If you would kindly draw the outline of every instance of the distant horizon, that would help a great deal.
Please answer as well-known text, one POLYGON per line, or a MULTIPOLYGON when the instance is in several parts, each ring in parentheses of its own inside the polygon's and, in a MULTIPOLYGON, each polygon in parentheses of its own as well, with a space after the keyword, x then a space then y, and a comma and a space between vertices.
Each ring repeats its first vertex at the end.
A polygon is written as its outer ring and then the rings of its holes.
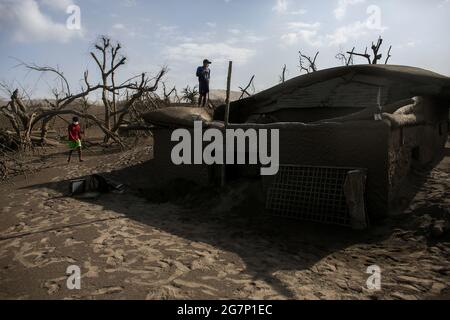
MULTIPOLYGON (((225 99, 227 88, 212 88, 210 91, 210 95, 216 95, 219 93, 223 93, 223 99, 225 99)), ((427 71, 433 72, 439 75, 450 78, 450 76, 444 75, 434 71, 416 67, 415 66, 399 65, 389 64, 389 66, 396 67, 409 67, 416 68, 427 71)), ((242 93, 242 91, 238 89, 239 90, 231 90, 231 101, 237 100, 238 98, 242 93)), ((104 106, 100 96, 98 96, 93 100, 91 95, 89 101, 92 104, 97 104, 100 106, 104 106)), ((55 98, 50 96, 37 97, 32 97, 33 101, 43 100, 47 100, 51 101, 55 98)), ((259 90, 255 90, 252 94, 257 94, 261 92, 269 89, 283 83, 279 82, 274 84, 275 85, 259 90)), ((0 92, 0 101, 7 102, 9 97, 5 96, 4 93, 0 92)), ((335 66, 329 68, 317 70, 317 72, 335 68, 340 67, 347 67, 345 66, 335 66)), ((302 76, 307 75, 307 73, 303 73, 291 78, 286 80, 286 82, 295 78, 302 76)), ((355 64, 348 67, 357 66, 374 66, 369 64, 355 64)), ((157 93, 162 95, 161 89, 160 87, 157 93)), ((177 88, 178 94, 179 95, 182 88, 177 88)), ((120 99, 118 101, 124 101, 126 100, 120 99)), ((249 96, 245 95, 244 94, 244 98, 249 96)), ((385 64, 378 64, 382 66, 385 64)), ((195 83, 193 86, 197 86, 195 83)))
MULTIPOLYGON (((336 53, 350 51, 354 46, 356 52, 362 52, 381 36, 384 40, 381 50, 384 62, 388 48, 393 45, 389 64, 417 67, 450 77, 450 45, 446 33, 450 28, 450 0, 373 1, 365 0, 302 1, 288 0, 251 0, 243 2, 238 0, 199 0, 193 3, 177 0, 150 3, 142 0, 109 1, 107 6, 99 1, 75 0, 0 0, 0 81, 21 89, 21 85, 36 99, 51 97, 51 87, 55 86, 55 78, 18 67, 16 59, 30 63, 59 67, 68 79, 73 91, 78 91, 85 68, 89 70, 92 84, 99 81, 95 64, 89 54, 98 35, 106 34, 123 45, 123 51, 128 59, 127 64, 119 69, 119 81, 144 72, 154 74, 165 64, 170 68, 166 81, 168 87, 176 86, 179 92, 183 87, 196 85, 195 69, 205 57, 213 61, 211 88, 222 90, 226 88, 227 61, 233 59, 232 91, 239 91, 239 86, 245 86, 253 74, 256 93, 278 84, 283 64, 287 65, 287 80, 300 75, 298 51, 310 56, 319 51, 317 62, 319 70, 343 65, 335 57, 336 53), (79 9, 80 28, 68 28, 67 20, 75 14, 74 7, 79 9)), ((362 57, 355 57, 355 64, 367 63, 362 57)))
MULTIPOLYGON (((231 90, 231 101, 237 100, 239 98, 235 96, 240 96, 242 92, 241 91, 231 90)), ((219 92, 224 94, 224 98, 227 90, 225 89, 211 89, 210 94, 210 95, 214 95, 219 93, 219 92)), ((32 101, 36 101, 45 100, 53 101, 55 97, 32 97, 32 101)), ((98 98, 94 100, 90 99, 88 103, 94 104, 98 104, 98 105, 103 107, 103 103, 101 99, 102 98, 98 98)), ((9 101, 9 97, 8 97, 4 95, 0 95, 0 102, 4 103, 9 101)), ((213 99, 212 97, 211 100, 213 99)))

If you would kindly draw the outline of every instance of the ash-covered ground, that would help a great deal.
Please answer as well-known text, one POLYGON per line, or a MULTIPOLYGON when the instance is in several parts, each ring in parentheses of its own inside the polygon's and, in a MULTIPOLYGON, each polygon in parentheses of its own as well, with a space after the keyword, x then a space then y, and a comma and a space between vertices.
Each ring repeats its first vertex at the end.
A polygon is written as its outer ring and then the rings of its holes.
POLYGON ((146 186, 155 173, 146 169, 151 165, 152 143, 149 138, 130 151, 108 151, 95 146, 86 150, 86 162, 67 165, 64 147, 42 150, 28 161, 35 173, 15 177, 0 185, 0 298, 7 299, 342 299, 407 299, 450 298, 450 239, 448 228, 450 217, 450 145, 444 158, 432 171, 415 172, 410 191, 415 196, 406 210, 372 226, 369 230, 358 232, 349 229, 281 219, 264 215, 258 187, 252 182, 233 183, 223 193, 213 189, 205 190, 188 185, 174 184, 159 192, 146 186), (77 199, 67 196, 69 179, 100 173, 128 185, 125 194, 105 194, 96 199, 77 199), (75 264, 81 268, 81 290, 68 290, 66 268, 75 264), (381 291, 367 289, 367 266, 376 265, 381 268, 381 291))

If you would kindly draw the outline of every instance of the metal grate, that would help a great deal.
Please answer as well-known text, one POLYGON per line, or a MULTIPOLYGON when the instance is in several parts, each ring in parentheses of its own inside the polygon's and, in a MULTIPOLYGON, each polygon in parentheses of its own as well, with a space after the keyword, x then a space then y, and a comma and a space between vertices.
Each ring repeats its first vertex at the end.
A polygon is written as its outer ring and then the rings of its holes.
POLYGON ((278 173, 274 178, 273 182, 268 189, 266 208, 274 214, 278 216, 347 226, 350 225, 350 214, 344 192, 344 186, 348 172, 356 168, 322 167, 285 165, 281 165, 278 173))

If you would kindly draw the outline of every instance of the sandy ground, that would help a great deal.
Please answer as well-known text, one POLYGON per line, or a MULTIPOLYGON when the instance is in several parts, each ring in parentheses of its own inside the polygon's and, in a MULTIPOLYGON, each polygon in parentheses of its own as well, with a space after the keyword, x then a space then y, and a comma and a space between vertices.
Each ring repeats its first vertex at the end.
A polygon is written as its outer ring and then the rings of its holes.
POLYGON ((206 197, 210 199, 195 206, 196 198, 160 204, 148 201, 139 188, 153 178, 144 172, 152 150, 148 141, 130 152, 106 153, 93 149, 87 153, 86 162, 67 165, 62 150, 48 150, 40 170, 26 177, 18 177, 0 185, 0 298, 13 299, 288 299, 405 299, 450 298, 450 238, 447 234, 433 237, 435 226, 440 220, 449 221, 450 199, 450 148, 446 148, 446 156, 432 172, 418 172, 412 190, 415 196, 407 210, 361 233, 344 228, 283 220, 263 215, 251 198, 242 197, 249 189, 248 185, 237 185, 222 194, 212 191, 206 197), (125 194, 106 194, 95 200, 84 200, 67 197, 69 179, 95 173, 104 173, 131 186, 125 194), (381 267, 381 290, 373 291, 366 288, 367 268, 370 264, 381 267), (68 290, 66 270, 71 264, 81 267, 81 290, 68 290))

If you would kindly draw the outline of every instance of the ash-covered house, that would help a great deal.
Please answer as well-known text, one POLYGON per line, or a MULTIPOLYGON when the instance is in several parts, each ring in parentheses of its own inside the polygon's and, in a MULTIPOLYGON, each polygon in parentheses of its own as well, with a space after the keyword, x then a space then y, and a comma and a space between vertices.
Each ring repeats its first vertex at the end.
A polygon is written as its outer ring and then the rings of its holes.
MULTIPOLYGON (((279 150, 280 169, 277 175, 270 177, 262 177, 267 209, 276 215, 344 225, 365 225, 367 217, 374 219, 386 216, 395 202, 399 189, 413 167, 429 167, 442 155, 449 131, 450 78, 422 69, 404 66, 380 65, 360 65, 328 69, 297 77, 248 98, 230 103, 230 128, 272 128, 280 130, 279 150)), ((203 183, 211 182, 218 174, 219 166, 173 166, 170 161, 170 153, 174 143, 169 140, 173 128, 181 125, 176 116, 166 117, 166 121, 153 121, 161 118, 157 112, 146 115, 146 120, 161 127, 154 132, 155 144, 155 164, 174 177, 181 177, 203 183)), ((197 110, 194 118, 202 119, 206 125, 220 128, 224 120, 225 106, 221 106, 215 110, 212 120, 203 111, 197 110)), ((258 177, 259 171, 249 166, 242 165, 227 169, 235 177, 258 177)), ((190 123, 185 123, 180 126, 190 127, 190 123)))

